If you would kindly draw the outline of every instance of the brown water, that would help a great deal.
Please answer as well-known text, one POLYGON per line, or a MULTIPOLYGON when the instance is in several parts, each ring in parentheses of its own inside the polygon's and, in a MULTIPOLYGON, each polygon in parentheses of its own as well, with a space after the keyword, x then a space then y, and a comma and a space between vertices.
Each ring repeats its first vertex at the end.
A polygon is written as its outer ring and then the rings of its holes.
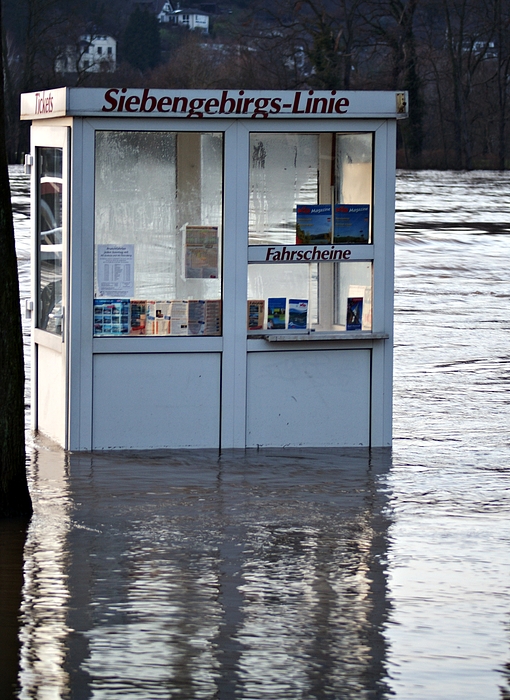
MULTIPOLYGON (((510 175, 498 173, 398 173, 396 267, 395 440, 393 451, 267 451, 218 456, 212 452, 66 455, 47 444, 31 442, 31 486, 35 510, 21 555, 22 532, 2 533, 2 572, 9 561, 2 615, 11 636, 3 637, 11 654, 3 665, 13 673, 13 657, 21 646, 17 697, 25 699, 196 698, 244 699, 365 698, 508 700, 510 696, 510 629, 509 298, 508 247, 510 224, 510 175), (24 561, 18 639, 16 633, 20 561, 24 561)), ((12 171, 22 296, 28 296, 29 255, 27 181, 16 168, 12 171)))

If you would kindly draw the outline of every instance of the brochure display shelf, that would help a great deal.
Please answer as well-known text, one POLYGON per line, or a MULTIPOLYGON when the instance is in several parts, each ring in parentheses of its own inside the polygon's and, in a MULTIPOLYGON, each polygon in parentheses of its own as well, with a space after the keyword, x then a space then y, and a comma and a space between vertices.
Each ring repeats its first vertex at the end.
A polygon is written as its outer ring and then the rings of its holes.
POLYGON ((33 369, 32 426, 69 450, 200 448, 390 446, 391 440, 395 151, 397 120, 407 116, 407 94, 398 92, 192 90, 188 91, 117 88, 58 88, 21 95, 21 116, 32 121, 31 153, 25 158, 32 186, 33 276, 33 369))
POLYGON ((254 333, 249 333, 248 338, 253 340, 262 339, 268 342, 292 342, 301 341, 305 342, 322 341, 360 341, 387 340, 390 334, 382 332, 358 331, 334 333, 322 332, 311 332, 305 333, 288 331, 284 334, 274 333, 260 332, 260 334, 254 333))

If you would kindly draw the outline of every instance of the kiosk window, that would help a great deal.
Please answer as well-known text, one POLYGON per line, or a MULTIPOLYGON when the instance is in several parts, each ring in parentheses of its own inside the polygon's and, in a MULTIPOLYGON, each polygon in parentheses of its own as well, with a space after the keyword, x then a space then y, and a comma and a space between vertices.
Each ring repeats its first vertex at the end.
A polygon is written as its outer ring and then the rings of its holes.
POLYGON ((37 149, 38 183, 38 282, 39 293, 37 318, 38 328, 58 335, 62 334, 62 148, 42 147, 37 149))
POLYGON ((255 252, 248 267, 248 299, 247 322, 248 332, 281 331, 372 331, 372 254, 352 256, 353 248, 360 250, 372 242, 373 166, 373 133, 251 133, 250 140, 249 244, 255 252))
POLYGON ((94 335, 221 335, 221 254, 223 211, 222 200, 223 178, 223 137, 220 133, 99 131, 96 135, 95 210, 95 274, 94 335))
POLYGON ((256 245, 346 242, 360 244, 371 242, 373 150, 373 133, 326 133, 320 134, 252 133, 250 137, 250 182, 249 245, 256 245))
POLYGON ((372 261, 337 263, 308 263, 250 264, 248 268, 248 332, 284 330, 300 331, 372 331, 372 261))

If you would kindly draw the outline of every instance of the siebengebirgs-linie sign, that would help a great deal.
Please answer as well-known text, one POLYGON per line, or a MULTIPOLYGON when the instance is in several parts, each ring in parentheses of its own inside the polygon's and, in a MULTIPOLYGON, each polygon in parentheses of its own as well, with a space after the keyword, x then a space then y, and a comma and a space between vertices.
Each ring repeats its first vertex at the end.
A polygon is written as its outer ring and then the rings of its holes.
POLYGON ((407 95, 401 92, 327 91, 304 90, 300 91, 191 90, 132 89, 126 88, 60 88, 52 90, 45 90, 21 95, 21 119, 42 119, 66 116, 99 116, 189 118, 250 118, 255 119, 294 118, 401 118, 407 117, 407 95))

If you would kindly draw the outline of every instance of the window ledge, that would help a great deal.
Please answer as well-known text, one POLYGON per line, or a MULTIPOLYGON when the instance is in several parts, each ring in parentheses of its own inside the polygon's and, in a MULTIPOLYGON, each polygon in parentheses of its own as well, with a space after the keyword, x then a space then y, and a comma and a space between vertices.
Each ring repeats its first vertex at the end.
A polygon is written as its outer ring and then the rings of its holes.
POLYGON ((248 333, 248 340, 258 339, 262 339, 269 342, 312 341, 354 341, 365 340, 369 341, 376 340, 385 340, 389 338, 389 334, 384 332, 358 331, 324 332, 315 332, 304 332, 268 333, 248 333))

